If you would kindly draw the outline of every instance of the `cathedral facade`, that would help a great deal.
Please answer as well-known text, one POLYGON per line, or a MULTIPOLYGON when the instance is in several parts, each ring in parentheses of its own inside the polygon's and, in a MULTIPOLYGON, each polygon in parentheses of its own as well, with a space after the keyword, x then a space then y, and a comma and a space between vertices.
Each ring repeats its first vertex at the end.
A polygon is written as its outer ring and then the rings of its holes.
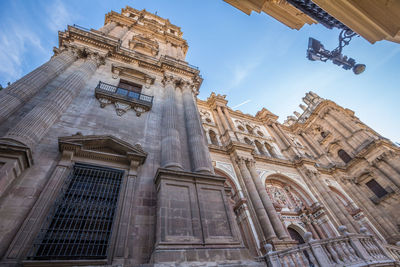
POLYGON ((199 69, 184 60, 189 46, 182 36, 182 31, 168 20, 147 12, 127 7, 118 12, 106 13, 104 26, 97 30, 74 25, 59 34, 59 44, 50 60, 0 92, 0 266, 229 266, 396 266, 400 259, 400 210, 400 149, 360 121, 352 111, 310 92, 303 98, 302 113, 296 112, 282 124, 277 121, 278 117, 265 108, 254 116, 230 109, 225 96, 213 93, 205 101, 196 98, 202 82, 199 69))

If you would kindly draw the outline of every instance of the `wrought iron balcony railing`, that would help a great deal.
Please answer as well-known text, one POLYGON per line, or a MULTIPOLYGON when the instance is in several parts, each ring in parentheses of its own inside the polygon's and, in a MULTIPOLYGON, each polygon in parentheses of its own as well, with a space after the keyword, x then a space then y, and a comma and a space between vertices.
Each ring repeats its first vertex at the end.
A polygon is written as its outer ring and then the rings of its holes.
POLYGON ((120 115, 124 114, 127 110, 131 109, 135 110, 137 115, 140 116, 140 114, 151 109, 153 101, 153 96, 149 96, 144 94, 135 92, 109 84, 100 81, 95 89, 95 96, 99 101, 102 108, 109 104, 113 103, 117 110, 117 114, 120 115))

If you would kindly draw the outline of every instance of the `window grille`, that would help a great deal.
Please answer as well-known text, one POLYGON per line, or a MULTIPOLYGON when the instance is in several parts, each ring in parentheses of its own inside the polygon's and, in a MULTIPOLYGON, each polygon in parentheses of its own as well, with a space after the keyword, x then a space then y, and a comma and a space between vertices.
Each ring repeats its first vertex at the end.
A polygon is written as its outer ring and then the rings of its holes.
POLYGON ((29 258, 35 260, 62 260, 95 259, 105 259, 107 255, 121 184, 124 172, 120 170, 83 164, 76 163, 70 173, 64 184, 62 191, 53 206, 35 241, 29 258))
POLYGON ((375 180, 373 179, 366 183, 367 187, 379 198, 383 197, 384 196, 389 193, 375 180))
POLYGON ((338 155, 344 163, 347 163, 351 161, 352 159, 348 153, 342 149, 341 149, 338 151, 338 155))

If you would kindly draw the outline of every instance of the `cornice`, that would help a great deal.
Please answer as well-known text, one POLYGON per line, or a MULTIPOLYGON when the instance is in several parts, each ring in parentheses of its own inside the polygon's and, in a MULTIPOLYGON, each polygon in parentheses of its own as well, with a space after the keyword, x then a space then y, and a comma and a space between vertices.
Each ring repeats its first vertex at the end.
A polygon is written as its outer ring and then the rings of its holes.
POLYGON ((67 31, 63 32, 59 32, 59 45, 60 47, 77 41, 82 44, 90 46, 88 48, 103 50, 104 53, 110 58, 130 63, 136 63, 141 67, 149 69, 158 72, 162 72, 166 70, 190 77, 194 77, 199 76, 199 70, 186 63, 163 56, 159 59, 145 55, 135 51, 122 47, 121 46, 120 42, 114 39, 97 33, 92 31, 86 31, 69 25, 67 31))

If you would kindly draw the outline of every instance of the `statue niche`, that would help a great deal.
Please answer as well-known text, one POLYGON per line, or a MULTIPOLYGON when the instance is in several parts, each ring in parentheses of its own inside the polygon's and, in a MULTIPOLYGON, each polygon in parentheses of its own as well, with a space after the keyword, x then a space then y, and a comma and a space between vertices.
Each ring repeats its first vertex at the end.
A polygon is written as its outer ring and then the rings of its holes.
POLYGON ((134 50, 141 53, 152 56, 157 56, 159 52, 159 46, 158 42, 154 40, 151 36, 140 35, 136 35, 132 37, 133 38, 129 41, 129 45, 130 49, 134 50))

